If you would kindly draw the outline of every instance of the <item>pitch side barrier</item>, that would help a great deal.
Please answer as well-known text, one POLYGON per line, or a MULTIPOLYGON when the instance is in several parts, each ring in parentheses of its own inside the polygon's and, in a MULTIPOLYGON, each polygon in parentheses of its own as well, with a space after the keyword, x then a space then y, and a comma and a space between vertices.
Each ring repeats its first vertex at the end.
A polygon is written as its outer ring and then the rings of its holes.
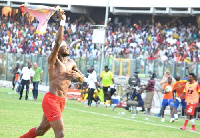
MULTIPOLYGON (((180 76, 182 80, 187 74, 191 72, 195 73, 195 75, 200 76, 200 63, 198 62, 177 62, 169 60, 167 61, 153 60, 149 61, 145 59, 137 59, 119 58, 115 58, 112 56, 106 56, 103 63, 102 63, 101 62, 101 57, 92 58, 86 57, 70 57, 76 62, 77 66, 83 74, 87 75, 87 69, 92 65, 94 65, 95 70, 98 76, 101 72, 100 70, 101 64, 103 64, 103 66, 107 65, 111 71, 112 71, 114 76, 123 76, 127 77, 132 76, 134 72, 137 72, 142 75, 140 77, 144 78, 148 78, 150 73, 154 73, 158 76, 156 78, 160 79, 162 78, 165 71, 170 71, 170 72, 172 76, 180 76)), ((0 53, 0 79, 2 80, 6 80, 11 81, 12 79, 13 74, 12 72, 17 63, 26 66, 28 62, 37 62, 39 67, 43 68, 44 74, 43 81, 43 85, 48 85, 49 81, 48 80, 48 65, 47 58, 48 60, 48 55, 37 55, 10 53, 0 53)))

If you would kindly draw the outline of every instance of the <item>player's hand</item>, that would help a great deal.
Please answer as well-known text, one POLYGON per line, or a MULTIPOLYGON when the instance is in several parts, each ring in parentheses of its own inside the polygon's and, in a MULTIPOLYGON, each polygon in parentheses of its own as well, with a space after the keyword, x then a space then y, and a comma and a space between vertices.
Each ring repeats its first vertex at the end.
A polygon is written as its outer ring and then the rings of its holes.
POLYGON ((61 18, 62 20, 66 21, 66 16, 64 11, 62 11, 62 14, 61 18))
POLYGON ((42 84, 42 80, 40 80, 40 84, 42 84))
POLYGON ((61 19, 62 20, 66 21, 66 16, 64 11, 63 10, 59 12, 59 16, 61 19))
POLYGON ((78 68, 74 67, 73 69, 72 67, 72 70, 78 72, 80 74, 81 74, 80 70, 78 68))
POLYGON ((75 78, 80 78, 81 76, 82 75, 78 72, 74 70, 72 70, 72 77, 75 78))
POLYGON ((78 81, 79 82, 83 83, 84 79, 84 75, 79 71, 81 70, 79 70, 75 67, 73 68, 72 69, 72 77, 76 78, 78 81))
POLYGON ((167 92, 164 90, 163 93, 164 94, 167 92))

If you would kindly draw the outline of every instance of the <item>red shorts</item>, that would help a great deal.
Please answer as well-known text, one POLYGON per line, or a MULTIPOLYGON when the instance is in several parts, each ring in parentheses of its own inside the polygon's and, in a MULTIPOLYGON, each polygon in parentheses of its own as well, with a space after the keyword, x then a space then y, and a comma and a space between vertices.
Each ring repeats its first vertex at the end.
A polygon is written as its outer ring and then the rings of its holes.
POLYGON ((197 105, 198 104, 189 104, 191 103, 187 104, 186 108, 186 112, 191 115, 194 115, 195 109, 197 105))
POLYGON ((62 111, 64 110, 65 106, 65 98, 61 98, 52 94, 49 92, 47 93, 46 93, 43 99, 42 104, 43 111, 46 117, 48 122, 54 121, 61 118, 62 116, 62 111))

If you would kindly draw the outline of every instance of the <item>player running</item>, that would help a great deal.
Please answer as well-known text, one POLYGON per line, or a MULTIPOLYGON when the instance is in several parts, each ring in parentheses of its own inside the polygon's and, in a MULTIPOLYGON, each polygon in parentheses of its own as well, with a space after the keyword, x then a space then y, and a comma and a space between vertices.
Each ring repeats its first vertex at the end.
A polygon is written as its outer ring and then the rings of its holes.
POLYGON ((194 73, 190 73, 188 77, 188 81, 185 86, 184 93, 178 98, 181 98, 185 96, 185 100, 187 104, 186 109, 187 116, 184 123, 184 126, 183 126, 179 129, 186 130, 186 127, 188 123, 188 120, 190 120, 192 125, 191 131, 196 131, 194 119, 194 113, 195 109, 198 104, 199 100, 199 96, 200 88, 198 84, 195 80, 195 76, 194 73))
POLYGON ((187 82, 187 80, 180 80, 180 76, 177 76, 176 79, 176 81, 173 85, 174 99, 175 99, 174 103, 173 107, 174 106, 173 110, 174 116, 174 118, 177 122, 178 118, 177 109, 178 108, 180 103, 181 103, 182 107, 183 109, 184 107, 184 114, 185 112, 186 106, 185 97, 184 95, 181 99, 179 98, 183 92, 185 87, 185 85, 187 82))
POLYGON ((66 44, 67 43, 62 42, 64 28, 66 17, 62 11, 61 15, 61 19, 60 26, 55 42, 55 45, 48 59, 49 84, 49 92, 45 94, 42 104, 43 111, 44 113, 42 120, 39 126, 31 129, 27 133, 20 137, 21 138, 35 138, 36 136, 40 136, 44 135, 51 127, 53 129, 55 134, 55 138, 63 138, 64 136, 64 125, 62 117, 62 111, 64 110, 65 104, 65 99, 67 95, 67 91, 70 84, 70 80, 73 78, 77 78, 79 82, 83 82, 84 77, 78 69, 77 70, 76 63, 72 60, 65 57, 70 55, 69 48, 66 44))

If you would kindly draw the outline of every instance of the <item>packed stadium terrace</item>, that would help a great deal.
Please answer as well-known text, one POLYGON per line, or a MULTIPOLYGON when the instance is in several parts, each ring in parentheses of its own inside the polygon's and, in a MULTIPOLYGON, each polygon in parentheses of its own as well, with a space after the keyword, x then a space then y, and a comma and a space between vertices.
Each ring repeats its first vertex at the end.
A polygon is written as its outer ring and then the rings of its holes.
MULTIPOLYGON (((107 30, 107 38, 105 51, 107 56, 112 55, 118 58, 137 58, 146 59, 150 60, 159 59, 163 61, 168 60, 179 61, 196 62, 200 60, 200 38, 199 28, 195 25, 190 23, 188 24, 183 24, 180 20, 176 20, 173 22, 169 22, 165 24, 158 22, 153 26, 149 20, 144 21, 132 22, 127 16, 126 23, 122 22, 116 15, 109 23, 107 30)), ((39 23, 35 20, 31 21, 25 16, 18 14, 13 17, 0 16, 0 28, 1 26, 0 35, 0 52, 3 53, 7 52, 9 53, 30 54, 34 54, 49 55, 51 51, 52 47, 53 40, 55 40, 57 30, 59 26, 58 21, 53 18, 51 18, 48 24, 47 31, 46 33, 42 35, 36 34, 36 28, 39 23)), ((92 43, 92 35, 91 22, 78 19, 71 21, 70 17, 69 15, 67 21, 65 25, 65 34, 63 40, 67 41, 70 47, 71 53, 71 58, 86 57, 99 57, 101 54, 100 49, 99 51, 100 46, 92 43)))

